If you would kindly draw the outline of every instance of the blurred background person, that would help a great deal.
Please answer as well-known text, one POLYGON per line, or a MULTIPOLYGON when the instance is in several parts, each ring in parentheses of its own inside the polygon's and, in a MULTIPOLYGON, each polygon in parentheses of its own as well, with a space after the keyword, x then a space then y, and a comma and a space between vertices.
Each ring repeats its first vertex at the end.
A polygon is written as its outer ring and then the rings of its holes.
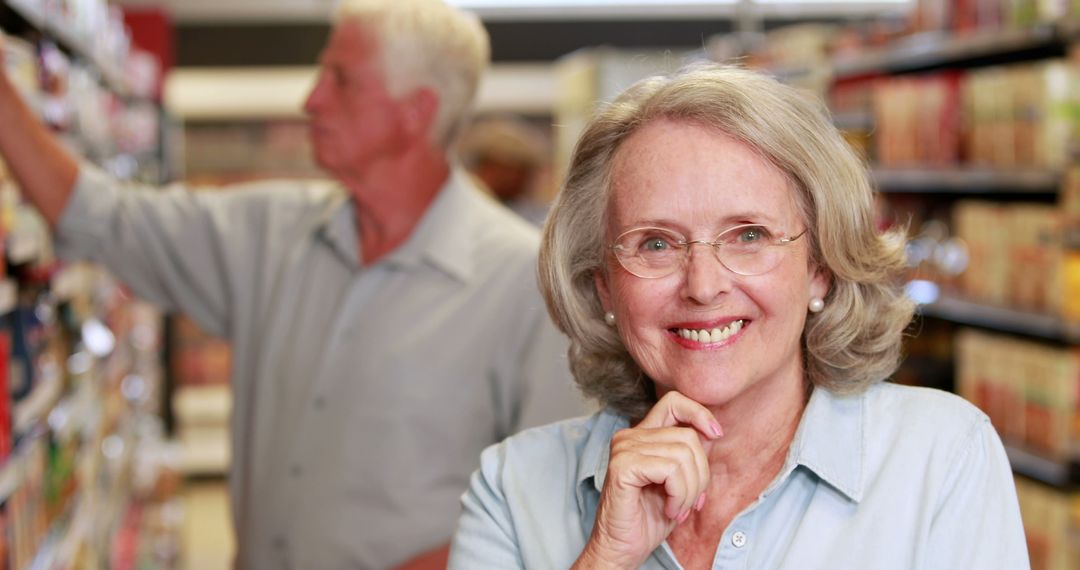
POLYGON ((229 477, 239 568, 388 568, 415 558, 413 568, 443 566, 463 490, 483 448, 522 427, 578 413, 579 407, 565 365, 565 341, 550 324, 535 284, 536 230, 485 198, 448 160, 448 151, 469 115, 477 85, 489 61, 489 39, 478 18, 435 0, 345 0, 321 56, 319 77, 305 104, 316 161, 333 181, 268 181, 245 185, 232 192, 191 193, 180 187, 165 191, 121 185, 90 164, 77 162, 33 115, 6 75, 0 77, 0 150, 26 197, 53 227, 60 256, 102 263, 143 298, 190 316, 206 331, 228 339, 233 345, 232 465, 229 477))
POLYGON ((541 226, 547 214, 549 205, 542 196, 542 185, 550 182, 551 145, 550 138, 540 129, 522 118, 510 115, 502 115, 478 119, 465 130, 458 145, 458 152, 466 169, 497 199, 520 216, 537 226, 541 226))

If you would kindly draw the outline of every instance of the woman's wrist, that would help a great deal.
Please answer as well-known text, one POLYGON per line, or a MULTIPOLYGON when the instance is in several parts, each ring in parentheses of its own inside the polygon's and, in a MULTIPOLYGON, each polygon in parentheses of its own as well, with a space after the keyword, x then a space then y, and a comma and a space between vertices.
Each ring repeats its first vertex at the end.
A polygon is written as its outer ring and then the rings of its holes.
POLYGON ((603 546, 593 537, 586 545, 578 559, 571 568, 575 570, 615 570, 634 569, 640 566, 641 561, 636 562, 627 560, 625 554, 620 554, 614 550, 603 546))

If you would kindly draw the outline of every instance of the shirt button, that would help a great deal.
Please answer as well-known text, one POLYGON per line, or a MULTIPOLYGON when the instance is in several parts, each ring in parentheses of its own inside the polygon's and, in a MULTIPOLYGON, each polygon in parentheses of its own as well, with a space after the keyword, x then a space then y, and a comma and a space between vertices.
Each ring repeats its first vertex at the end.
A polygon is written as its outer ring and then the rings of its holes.
POLYGON ((325 398, 321 396, 315 398, 314 403, 315 408, 320 410, 325 408, 326 404, 325 398))
POLYGON ((731 540, 733 545, 737 548, 741 548, 746 545, 747 540, 747 536, 743 531, 738 531, 733 534, 731 540))
POLYGON ((303 469, 301 465, 297 464, 293 464, 290 469, 290 473, 293 478, 298 478, 303 474, 303 469))
POLYGON ((286 541, 284 537, 280 536, 275 536, 272 540, 272 544, 273 548, 277 550, 283 550, 286 546, 286 541))

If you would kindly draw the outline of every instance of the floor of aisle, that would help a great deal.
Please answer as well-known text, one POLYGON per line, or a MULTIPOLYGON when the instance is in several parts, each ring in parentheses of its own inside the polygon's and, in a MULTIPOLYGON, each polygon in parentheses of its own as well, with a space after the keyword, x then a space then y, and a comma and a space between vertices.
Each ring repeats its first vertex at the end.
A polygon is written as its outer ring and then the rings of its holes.
POLYGON ((181 569, 186 570, 229 570, 235 550, 234 538, 229 513, 227 487, 224 479, 197 479, 185 481, 182 493, 184 502, 183 551, 181 569))

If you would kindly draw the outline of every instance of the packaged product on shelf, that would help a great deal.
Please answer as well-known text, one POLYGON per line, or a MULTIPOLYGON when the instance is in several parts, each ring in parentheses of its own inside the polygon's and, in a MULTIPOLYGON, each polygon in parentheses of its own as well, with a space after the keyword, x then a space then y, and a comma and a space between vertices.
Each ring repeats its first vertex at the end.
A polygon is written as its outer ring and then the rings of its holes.
POLYGON ((1071 570, 1077 568, 1080 563, 1080 553, 1072 535, 1076 530, 1074 515, 1080 496, 1076 493, 1052 488, 1018 476, 1016 483, 1018 497, 1027 540, 1030 561, 1032 570, 1071 570))
POLYGON ((68 95, 68 83, 71 66, 70 60, 52 41, 44 40, 38 44, 38 69, 40 88, 42 95, 42 106, 41 111, 43 120, 55 129, 63 131, 68 129, 72 116, 72 102, 68 95))
POLYGON ((1065 321, 1073 325, 1080 324, 1080 167, 1073 166, 1066 171, 1059 201, 1062 212, 1064 231, 1064 246, 1062 266, 1062 313, 1065 321))
POLYGON ((11 316, 13 334, 11 356, 11 374, 9 386, 9 392, 13 401, 17 405, 31 394, 35 385, 35 370, 37 359, 44 346, 44 326, 31 307, 21 305, 14 310, 11 316))
POLYGON ((1080 352, 1070 348, 1061 348, 1011 337, 964 329, 958 333, 956 345, 957 386, 960 394, 985 411, 1007 444, 1023 448, 1054 461, 1064 462, 1074 459, 1080 436, 1080 400, 1077 380, 1080 376, 1080 352))
POLYGON ((1007 205, 1007 227, 997 229, 1008 237, 1007 250, 1009 268, 1007 285, 1008 293, 1007 301, 1010 306, 1051 314, 1060 314, 1062 291, 1061 265, 1062 258, 1060 213, 1056 207, 1048 205, 1026 204, 1007 205), (1038 280, 1031 277, 1040 276, 1038 280))
POLYGON ((1005 204, 963 199, 954 205, 952 225, 955 235, 967 244, 969 259, 967 269, 959 276, 962 295, 974 301, 1035 312, 1058 315, 1063 313, 1065 300, 1065 249, 1063 245, 1063 215, 1057 207, 1039 204, 1005 204))
POLYGON ((12 404, 9 379, 11 371, 10 353, 11 349, 11 339, 9 331, 6 327, 0 329, 0 465, 4 464, 10 455, 13 446, 12 427, 12 404))
POLYGON ((1070 110, 1076 92, 1078 75, 1073 66, 1063 60, 1049 60, 1039 63, 987 68, 971 72, 965 92, 965 113, 967 120, 968 161, 974 164, 1003 168, 1015 167, 1062 170, 1068 162, 1068 151, 1075 121, 1070 110))
POLYGON ((70 70, 68 99, 70 103, 71 118, 69 122, 70 131, 77 136, 89 152, 89 158, 99 162, 114 154, 114 134, 112 130, 112 118, 119 113, 120 105, 115 95, 102 87, 90 69, 84 66, 75 66, 70 70))
POLYGON ((1042 168, 1061 171, 1070 163, 1069 151, 1073 135, 1076 131, 1076 118, 1072 110, 1080 87, 1080 75, 1072 64, 1064 60, 1050 60, 1031 66, 1032 80, 1020 82, 1021 89, 1028 87, 1024 101, 1025 106, 1018 111, 1031 125, 1034 132, 1032 148, 1034 153, 1029 164, 1042 168))
POLYGON ((986 33, 1001 30, 1025 30, 1037 25, 1052 23, 1067 16, 1071 5, 1066 2, 1050 2, 1035 0, 919 0, 912 14, 912 27, 919 31, 951 31, 961 35, 982 32, 986 33))
POLYGON ((40 104, 39 100, 40 96, 39 74, 37 64, 37 57, 34 46, 28 42, 17 37, 6 36, 4 43, 4 71, 9 79, 33 108, 37 108, 40 104))
POLYGON ((958 163, 960 158, 961 108, 961 87, 964 73, 956 71, 947 71, 928 75, 885 78, 877 82, 874 94, 874 121, 878 131, 876 153, 880 164, 884 166, 943 166, 958 163))
POLYGON ((1007 274, 1004 256, 999 253, 1005 251, 1006 235, 996 229, 1004 227, 1000 219, 1004 214, 996 204, 978 201, 960 201, 954 205, 952 227, 955 235, 967 243, 969 259, 967 269, 960 275, 960 286, 964 295, 973 300, 988 303, 1003 302, 1005 295, 998 284, 1003 284, 1007 274))
POLYGON ((8 522, 8 511, 6 498, 0 498, 0 570, 9 570, 15 567, 12 562, 11 555, 12 557, 11 528, 8 522))
POLYGON ((1022 388, 1011 381, 1019 370, 1020 363, 1013 352, 1009 351, 1003 339, 963 328, 956 336, 956 373, 958 393, 987 413, 996 429, 1005 441, 1020 441, 1024 439, 1026 414, 1022 388))

